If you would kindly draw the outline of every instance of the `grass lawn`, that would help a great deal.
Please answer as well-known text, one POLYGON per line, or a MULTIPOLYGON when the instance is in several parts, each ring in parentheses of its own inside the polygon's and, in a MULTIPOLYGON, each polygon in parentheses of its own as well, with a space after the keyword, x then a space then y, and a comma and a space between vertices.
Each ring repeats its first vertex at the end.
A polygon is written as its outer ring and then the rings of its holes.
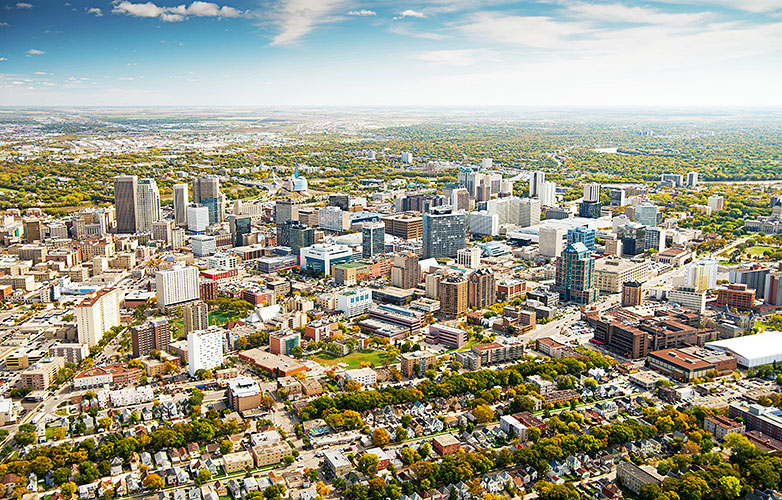
POLYGON ((354 369, 359 368, 361 362, 370 362, 374 368, 382 365, 382 361, 386 359, 393 364, 396 360, 384 352, 369 350, 352 352, 345 356, 338 356, 329 352, 323 352, 310 356, 308 358, 326 366, 335 366, 339 363, 346 363, 349 369, 354 369))
POLYGON ((751 247, 746 250, 748 254, 753 255, 762 255, 765 251, 769 250, 773 252, 779 248, 770 246, 757 245, 752 247, 751 247))
POLYGON ((219 312, 208 312, 209 325, 215 325, 222 326, 230 321, 240 319, 244 319, 239 315, 233 316, 224 314, 219 312))
POLYGON ((465 351, 470 350, 472 346, 479 344, 481 342, 475 338, 471 338, 464 346, 458 349, 452 349, 446 352, 450 353, 460 351, 465 351))

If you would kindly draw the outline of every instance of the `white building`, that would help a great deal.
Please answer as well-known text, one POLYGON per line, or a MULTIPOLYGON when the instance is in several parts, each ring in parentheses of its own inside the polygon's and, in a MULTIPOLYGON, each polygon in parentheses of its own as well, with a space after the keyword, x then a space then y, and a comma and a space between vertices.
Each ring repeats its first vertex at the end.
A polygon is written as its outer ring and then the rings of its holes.
POLYGON ((690 187, 696 187, 699 180, 699 173, 697 172, 689 172, 687 175, 687 186, 690 187))
POLYGON ((408 163, 408 164, 413 162, 413 154, 409 152, 404 152, 402 153, 401 154, 401 161, 404 163, 408 163))
POLYGON ((518 205, 519 209, 518 214, 518 224, 521 228, 540 224, 541 208, 541 203, 539 199, 525 198, 519 201, 518 205))
POLYGON ((120 326, 120 315, 119 311, 121 298, 120 293, 116 288, 99 290, 94 297, 83 300, 75 309, 79 343, 86 344, 90 347, 97 345, 106 331, 115 326, 120 326))
POLYGON ((318 223, 320 228, 329 231, 341 232, 350 228, 350 216, 349 212, 344 211, 335 206, 329 206, 318 209, 318 223))
POLYGON ((687 266, 685 281, 685 286, 693 287, 699 290, 707 290, 716 288, 718 265, 716 261, 711 259, 702 259, 687 266))
POLYGON ((531 172, 529 180, 529 196, 534 197, 539 196, 542 184, 545 182, 545 173, 540 171, 531 172))
POLYGON ((337 304, 336 308, 344 313, 347 318, 351 318, 366 313, 373 303, 371 290, 367 288, 353 288, 355 289, 339 292, 336 296, 337 304))
POLYGON ((195 300, 199 298, 199 272, 198 268, 190 266, 184 267, 176 266, 170 269, 156 272, 156 293, 157 307, 161 309, 165 309, 171 306, 195 300))
POLYGON ((300 249, 300 267, 304 269, 321 272, 326 275, 331 275, 331 271, 332 265, 349 261, 352 257, 353 253, 351 249, 345 245, 340 245, 319 243, 314 245, 300 249))
POLYGON ((737 364, 744 368, 748 368, 771 364, 782 361, 782 333, 776 332, 762 332, 762 333, 729 339, 713 341, 705 344, 707 348, 724 352, 737 358, 737 364))
POLYGON ((540 187, 540 191, 538 197, 542 206, 556 206, 556 184, 553 182, 543 182, 540 187))
POLYGON ((483 158, 481 162, 481 168, 484 169, 491 169, 493 164, 493 162, 492 158, 483 158))
POLYGON ((473 235, 488 236, 494 236, 499 234, 499 214, 491 214, 486 211, 481 211, 479 212, 473 212, 469 213, 469 225, 470 231, 473 235))
POLYGON ((238 258, 233 254, 224 252, 220 252, 206 258, 207 269, 232 269, 238 267, 238 258))
POLYGON ((713 195, 708 198, 708 207, 714 212, 720 211, 724 209, 724 200, 723 196, 713 195))
POLYGON ((461 249, 457 251, 457 264, 472 269, 476 269, 480 267, 481 249, 477 246, 472 246, 461 249))
POLYGON ((187 206, 186 214, 188 231, 198 233, 204 232, 209 225, 209 210, 207 206, 196 204, 192 204, 187 206))
POLYGON ((564 247, 565 229, 558 227, 541 227, 539 230, 539 254, 544 257, 553 258, 560 256, 564 247))
POLYGON ((153 223, 161 220, 160 196, 158 187, 154 179, 145 179, 138 180, 137 195, 138 232, 151 232, 153 223))
POLYGON ((134 386, 108 392, 110 402, 115 407, 120 407, 136 405, 150 402, 154 400, 154 395, 152 386, 134 386))
POLYGON ((346 381, 353 380, 361 384, 362 388, 374 386, 377 382, 377 373, 371 368, 361 368, 359 369, 345 370, 344 376, 346 381))
POLYGON ((187 225, 187 208, 189 200, 188 189, 188 185, 183 183, 173 185, 173 199, 175 222, 177 226, 183 227, 187 225))
POLYGON ((202 257, 214 254, 217 248, 216 241, 216 237, 213 235, 194 235, 190 237, 191 249, 194 256, 198 257, 202 257))
POLYGON ((668 295, 669 302, 674 303, 702 314, 706 308, 706 291, 702 289, 700 291, 695 287, 680 286, 671 290, 668 295))
POLYGON ((659 207, 648 201, 643 201, 645 202, 635 205, 635 222, 647 226, 656 227, 657 223, 659 207))
POLYGON ((600 184, 594 183, 588 183, 583 185, 583 202, 600 202, 600 184))
POLYGON ((220 366, 223 362, 223 344, 224 332, 220 327, 212 326, 204 330, 193 331, 188 334, 188 373, 193 377, 199 369, 210 370, 220 366))

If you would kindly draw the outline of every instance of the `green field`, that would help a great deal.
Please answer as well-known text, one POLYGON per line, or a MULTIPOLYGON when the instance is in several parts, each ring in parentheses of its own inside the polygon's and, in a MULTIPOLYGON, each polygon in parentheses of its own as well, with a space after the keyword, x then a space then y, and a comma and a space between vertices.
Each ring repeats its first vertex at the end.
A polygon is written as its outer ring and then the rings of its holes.
POLYGON ((761 245, 757 245, 747 249, 747 253, 754 256, 761 255, 766 251, 774 252, 774 251, 778 250, 778 247, 766 246, 761 245))
POLYGON ((361 362, 370 362, 374 368, 382 365, 383 360, 387 360, 392 363, 397 360, 389 356, 387 353, 378 351, 366 350, 351 353, 345 356, 340 356, 327 352, 323 352, 307 357, 325 366, 335 366, 340 363, 346 363, 349 370, 359 368, 361 362))

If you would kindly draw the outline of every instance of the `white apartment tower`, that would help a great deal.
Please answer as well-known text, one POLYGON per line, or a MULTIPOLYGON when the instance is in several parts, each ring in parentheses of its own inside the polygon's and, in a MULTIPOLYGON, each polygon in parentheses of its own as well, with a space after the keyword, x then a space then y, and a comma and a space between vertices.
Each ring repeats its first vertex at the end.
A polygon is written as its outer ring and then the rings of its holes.
POLYGON ((477 269, 480 267, 481 249, 477 246, 472 246, 461 249, 457 251, 457 263, 458 265, 472 269, 477 269))
POLYGON ((545 173, 540 171, 531 172, 529 182, 529 196, 534 197, 539 196, 540 187, 545 181, 545 173))
POLYGON ((539 231, 539 252, 542 257, 555 258, 561 255, 564 245, 564 240, 565 232, 562 228, 541 227, 539 231))
POLYGON ((594 183, 588 183, 583 186, 584 191, 583 198, 584 202, 600 202, 600 184, 594 183))
POLYGON ((539 187, 538 197, 542 206, 556 206, 556 184, 553 182, 543 182, 539 187))
POLYGON ((173 201, 175 220, 176 226, 185 227, 187 224, 187 207, 189 202, 188 185, 183 183, 173 185, 173 201))
POLYGON ((97 345, 106 331, 115 326, 119 326, 120 322, 119 308, 120 304, 120 292, 114 288, 99 290, 94 297, 83 300, 76 308, 76 317, 79 343, 86 344, 90 347, 97 345))
POLYGON ((158 308, 164 310, 169 307, 199 299, 199 269, 191 266, 183 267, 176 266, 170 269, 156 272, 156 296, 158 308))
POLYGON ((223 362, 223 342, 224 332, 221 327, 213 326, 203 330, 193 331, 189 333, 187 338, 188 348, 188 372, 190 376, 195 376, 196 372, 201 369, 208 370, 221 366, 223 362))

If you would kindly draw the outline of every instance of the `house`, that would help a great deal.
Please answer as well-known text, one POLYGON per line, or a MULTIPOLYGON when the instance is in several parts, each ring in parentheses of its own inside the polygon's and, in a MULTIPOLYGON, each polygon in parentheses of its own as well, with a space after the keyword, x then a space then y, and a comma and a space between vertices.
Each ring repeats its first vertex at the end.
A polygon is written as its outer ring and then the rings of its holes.
POLYGON ((201 485, 201 496, 202 500, 219 500, 219 497, 213 487, 209 484, 201 485))

